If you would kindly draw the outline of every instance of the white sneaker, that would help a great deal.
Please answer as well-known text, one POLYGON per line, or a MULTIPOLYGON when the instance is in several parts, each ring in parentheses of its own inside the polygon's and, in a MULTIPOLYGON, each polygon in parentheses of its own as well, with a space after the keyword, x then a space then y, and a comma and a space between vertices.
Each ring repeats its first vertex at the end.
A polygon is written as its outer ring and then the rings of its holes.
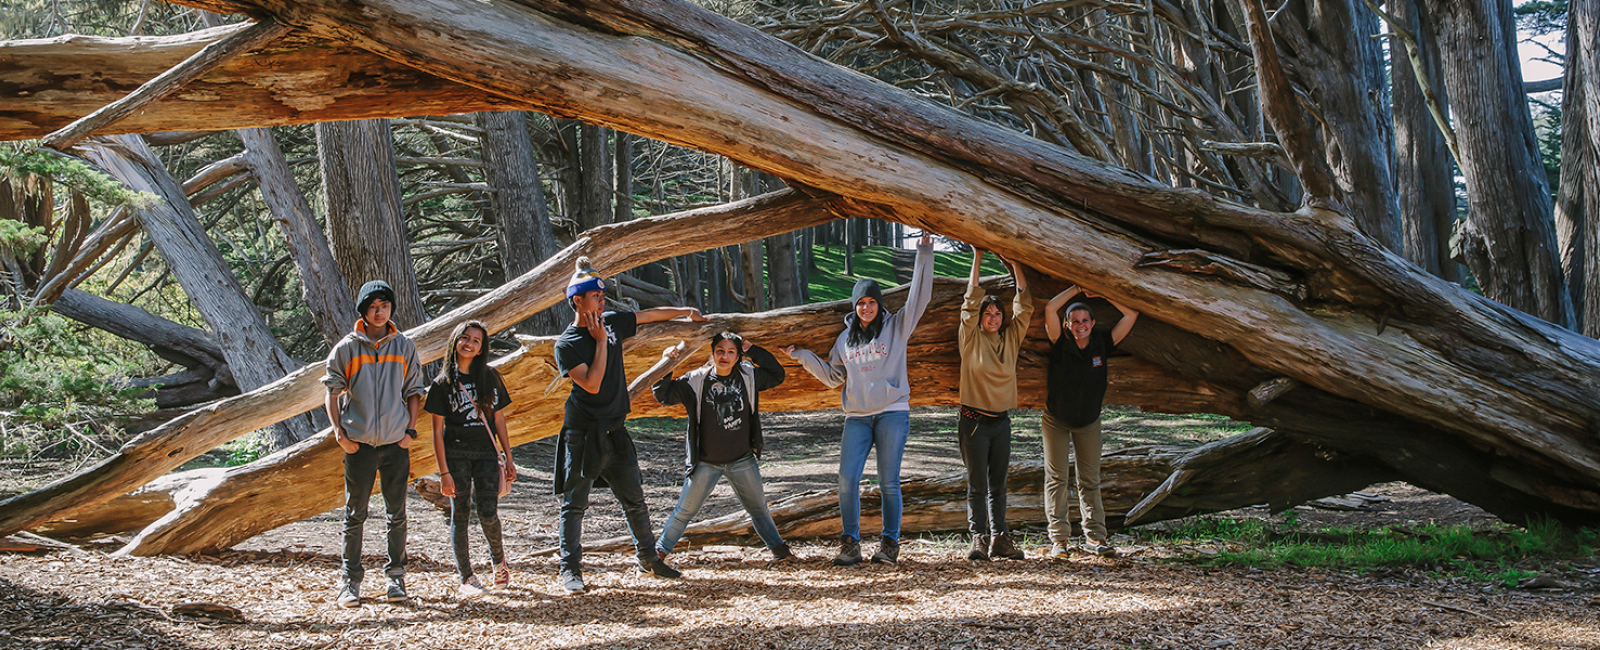
POLYGON ((468 578, 462 583, 458 589, 459 594, 466 599, 471 599, 480 597, 485 595, 486 591, 482 586, 477 577, 475 575, 468 578))

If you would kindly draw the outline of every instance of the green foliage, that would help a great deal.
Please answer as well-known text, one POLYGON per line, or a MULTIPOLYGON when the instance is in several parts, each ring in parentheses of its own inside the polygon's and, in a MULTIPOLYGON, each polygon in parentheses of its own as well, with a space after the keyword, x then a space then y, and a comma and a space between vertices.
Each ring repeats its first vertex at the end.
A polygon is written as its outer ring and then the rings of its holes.
POLYGON ((38 249, 48 243, 48 235, 45 229, 31 227, 22 222, 8 219, 0 219, 0 255, 14 257, 20 257, 31 254, 38 249))
POLYGON ((1537 36, 1566 31, 1566 20, 1568 12, 1569 0, 1535 0, 1516 6, 1514 12, 1519 30, 1537 36))
POLYGON ((152 410, 153 400, 140 399, 136 391, 119 389, 115 382, 126 375, 127 356, 121 350, 99 347, 93 339, 73 330, 69 320, 40 309, 14 311, 0 311, 0 390, 0 416, 6 420, 9 435, 0 440, 0 453, 34 452, 55 445, 64 438, 76 437, 74 427, 101 434, 115 434, 114 427, 102 423, 116 414, 152 410))
POLYGON ((1525 528, 1503 525, 1481 531, 1466 525, 1391 527, 1380 530, 1353 530, 1330 528, 1310 533, 1297 531, 1298 521, 1293 521, 1287 532, 1277 530, 1264 520, 1203 516, 1139 530, 1139 535, 1147 540, 1171 543, 1216 545, 1218 553, 1185 558, 1193 563, 1217 565, 1244 565, 1262 567, 1315 567, 1340 570, 1369 570, 1393 567, 1410 567, 1508 585, 1531 574, 1517 566, 1527 560, 1557 561, 1591 556, 1600 542, 1600 531, 1586 528, 1572 529, 1550 520, 1536 521, 1525 528))
POLYGON ((95 202, 112 207, 146 208, 161 202, 160 196, 145 192, 135 192, 106 174, 95 169, 83 161, 33 146, 29 143, 8 143, 0 148, 0 174, 13 175, 36 174, 83 193, 95 202))

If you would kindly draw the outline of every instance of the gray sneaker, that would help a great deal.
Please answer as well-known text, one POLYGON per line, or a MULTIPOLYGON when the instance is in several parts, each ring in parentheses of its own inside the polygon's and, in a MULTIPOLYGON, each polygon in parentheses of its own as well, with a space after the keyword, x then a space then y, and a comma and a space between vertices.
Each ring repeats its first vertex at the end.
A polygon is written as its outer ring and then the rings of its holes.
POLYGON ((337 600, 338 606, 346 608, 354 608, 360 606, 359 586, 355 583, 345 582, 341 584, 337 600))
POLYGON ((388 576, 385 600, 390 603, 404 603, 409 599, 405 589, 403 576, 388 576))
POLYGON ((1043 551, 1043 555, 1048 559, 1055 560, 1066 560, 1071 558, 1072 556, 1065 543, 1057 542, 1051 545, 1047 550, 1043 551))
POLYGON ((565 568, 560 571, 558 581, 565 593, 569 595, 583 593, 585 590, 585 585, 581 575, 581 571, 575 568, 565 568))
POLYGON ((1103 557, 1117 557, 1118 553, 1115 548, 1104 542, 1088 540, 1080 547, 1085 551, 1091 554, 1103 557))

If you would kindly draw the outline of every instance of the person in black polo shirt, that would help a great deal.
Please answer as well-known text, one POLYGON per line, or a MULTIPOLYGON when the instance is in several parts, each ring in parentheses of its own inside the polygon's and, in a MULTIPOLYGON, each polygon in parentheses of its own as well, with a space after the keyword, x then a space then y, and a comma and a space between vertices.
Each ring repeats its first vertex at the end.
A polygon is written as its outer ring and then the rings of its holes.
POLYGON ((605 312, 605 283, 583 256, 565 292, 576 313, 575 320, 556 341, 554 353, 559 373, 572 379, 573 385, 565 405, 564 420, 556 452, 554 488, 562 497, 560 536, 560 584, 567 593, 583 592, 581 530, 591 488, 598 484, 609 487, 622 505, 635 547, 641 573, 674 579, 681 575, 659 559, 645 501, 635 447, 623 424, 630 408, 620 342, 635 335, 637 325, 685 316, 695 321, 708 320, 695 308, 655 308, 634 312, 605 312))
POLYGON ((1070 523, 1066 520, 1069 492, 1066 485, 1069 457, 1074 455, 1080 510, 1085 537, 1084 550, 1103 556, 1115 555, 1115 549, 1109 545, 1100 490, 1100 469, 1102 442, 1100 415, 1108 380, 1107 358, 1130 331, 1140 314, 1128 307, 1107 299, 1123 315, 1110 331, 1095 330, 1095 321, 1088 305, 1079 301, 1066 308, 1068 331, 1063 333, 1061 307, 1081 293, 1086 298, 1097 296, 1074 285, 1054 297, 1046 307, 1046 331, 1051 342, 1046 409, 1041 422, 1046 463, 1045 509, 1052 546, 1046 555, 1058 559, 1067 557, 1071 534, 1070 523))

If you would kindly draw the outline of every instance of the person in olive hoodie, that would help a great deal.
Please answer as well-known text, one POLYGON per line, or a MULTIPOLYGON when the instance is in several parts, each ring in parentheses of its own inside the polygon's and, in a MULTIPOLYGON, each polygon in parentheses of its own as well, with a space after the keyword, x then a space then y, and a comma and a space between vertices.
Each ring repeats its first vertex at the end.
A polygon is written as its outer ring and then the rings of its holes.
POLYGON ((959 388, 958 444, 967 470, 969 531, 973 542, 967 558, 978 561, 996 558, 1024 559, 1023 553, 1015 547, 1006 523, 1007 485, 1011 445, 1011 423, 1008 411, 1018 406, 1016 364, 1030 323, 1033 306, 1022 266, 1010 262, 1016 286, 1011 318, 1007 320, 998 296, 987 295, 978 282, 984 250, 975 249, 968 287, 962 305, 958 333, 961 368, 959 388))
MULTIPOLYGON (((666 375, 651 387, 661 405, 685 404, 688 422, 686 435, 687 473, 678 503, 655 546, 662 557, 670 553, 721 477, 726 475, 737 498, 751 517, 755 531, 779 562, 795 557, 781 537, 766 504, 758 462, 763 446, 762 430, 759 415, 759 393, 782 384, 787 373, 771 353, 731 332, 720 332, 712 338, 712 352, 707 364, 676 379, 666 375)), ((683 351, 678 345, 663 350, 663 358, 676 358, 683 351)))
POLYGON ((860 536, 860 484, 869 452, 875 447, 882 506, 882 529, 879 549, 871 558, 873 562, 897 563, 902 509, 900 478, 901 463, 909 434, 909 384, 907 378, 907 342, 931 299, 934 255, 930 235, 924 234, 919 241, 910 289, 902 311, 885 314, 881 307, 881 291, 874 279, 859 279, 852 293, 853 312, 845 317, 846 329, 839 334, 826 361, 811 351, 788 346, 784 350, 829 389, 843 386, 841 397, 846 419, 842 436, 838 485, 842 527, 841 550, 833 562, 841 567, 861 563, 860 536))
POLYGON ((376 279, 360 287, 356 308, 361 315, 352 332, 335 344, 327 360, 323 382, 328 391, 325 405, 336 441, 344 452, 345 503, 342 581, 337 603, 346 608, 360 605, 359 586, 364 574, 361 562, 362 534, 375 477, 379 482, 385 503, 387 527, 386 601, 406 602, 405 583, 407 521, 404 504, 410 466, 409 447, 418 435, 415 428, 423 395, 428 392, 415 345, 389 320, 396 295, 389 285, 376 279))

